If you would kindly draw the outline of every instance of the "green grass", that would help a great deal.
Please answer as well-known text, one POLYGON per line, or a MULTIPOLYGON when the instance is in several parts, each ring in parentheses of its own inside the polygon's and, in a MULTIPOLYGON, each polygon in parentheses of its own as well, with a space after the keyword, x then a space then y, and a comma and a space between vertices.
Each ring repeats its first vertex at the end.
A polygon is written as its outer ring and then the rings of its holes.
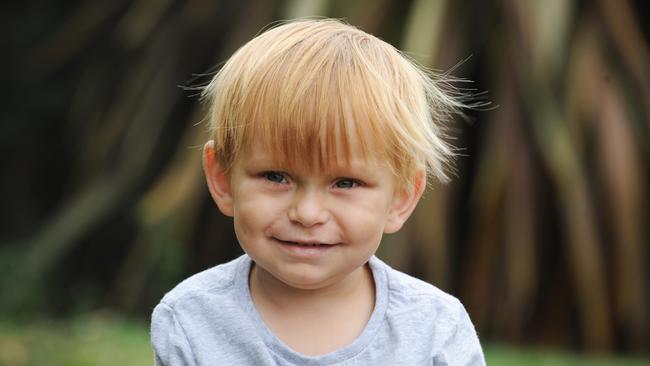
MULTIPOLYGON (((90 315, 77 317, 66 321, 34 321, 20 323, 0 318, 0 365, 17 366, 47 365, 54 366, 153 365, 153 358, 149 343, 148 324, 142 322, 128 321, 107 313, 94 313, 90 315)), ((515 348, 511 346, 486 345, 487 365, 506 366, 522 365, 531 366, 610 366, 614 365, 627 366, 650 365, 650 359, 615 358, 587 356, 552 350, 515 348)))
POLYGON ((523 365, 530 366, 620 366, 645 366, 650 365, 650 359, 624 357, 600 356, 571 353, 565 351, 551 350, 547 349, 515 348, 511 346, 491 345, 485 346, 486 360, 487 365, 504 366, 519 366, 523 365))
POLYGON ((149 343, 148 324, 131 322, 106 314, 97 313, 91 315, 78 317, 65 322, 55 321, 43 321, 23 323, 19 324, 11 321, 0 320, 0 365, 15 366, 47 365, 58 366, 153 365, 153 357, 149 343))

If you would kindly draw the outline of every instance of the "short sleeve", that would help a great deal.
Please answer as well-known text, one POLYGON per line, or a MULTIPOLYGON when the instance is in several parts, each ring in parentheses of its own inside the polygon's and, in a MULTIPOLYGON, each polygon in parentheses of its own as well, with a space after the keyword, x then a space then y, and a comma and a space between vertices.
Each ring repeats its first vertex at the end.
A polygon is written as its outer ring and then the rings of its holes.
POLYGON ((433 358, 432 366, 484 366, 485 362, 484 355, 475 329, 465 308, 458 301, 458 307, 457 320, 455 329, 445 343, 442 351, 433 358))
POLYGON ((152 315, 151 330, 151 339, 156 366, 167 366, 196 365, 195 359, 184 330, 182 326, 178 321, 172 308, 164 303, 160 303, 154 310, 152 315))

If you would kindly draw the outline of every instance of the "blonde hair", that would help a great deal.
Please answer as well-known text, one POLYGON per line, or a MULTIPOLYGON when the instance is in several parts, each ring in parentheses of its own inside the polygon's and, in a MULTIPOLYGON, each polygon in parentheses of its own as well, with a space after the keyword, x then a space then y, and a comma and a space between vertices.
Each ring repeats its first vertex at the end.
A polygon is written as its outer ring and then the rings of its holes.
POLYGON ((452 147, 444 141, 444 125, 463 104, 445 80, 436 78, 387 43, 350 25, 331 19, 291 21, 270 29, 248 42, 231 57, 203 91, 203 99, 210 103, 209 122, 218 163, 228 171, 244 151, 253 144, 261 146, 282 166, 318 169, 349 161, 352 144, 362 152, 364 160, 369 157, 387 163, 400 185, 410 185, 418 169, 425 169, 428 174, 445 183, 449 178, 450 161, 454 154, 452 147))

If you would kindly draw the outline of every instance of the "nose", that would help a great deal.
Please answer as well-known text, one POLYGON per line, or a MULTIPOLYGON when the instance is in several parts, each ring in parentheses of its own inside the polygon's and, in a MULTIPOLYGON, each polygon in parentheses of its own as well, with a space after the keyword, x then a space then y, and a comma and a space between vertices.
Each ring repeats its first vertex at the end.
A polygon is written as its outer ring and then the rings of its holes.
POLYGON ((294 222, 300 223, 302 226, 309 227, 324 223, 329 219, 329 213, 324 204, 322 194, 314 190, 307 189, 296 192, 291 206, 289 210, 289 219, 294 222))

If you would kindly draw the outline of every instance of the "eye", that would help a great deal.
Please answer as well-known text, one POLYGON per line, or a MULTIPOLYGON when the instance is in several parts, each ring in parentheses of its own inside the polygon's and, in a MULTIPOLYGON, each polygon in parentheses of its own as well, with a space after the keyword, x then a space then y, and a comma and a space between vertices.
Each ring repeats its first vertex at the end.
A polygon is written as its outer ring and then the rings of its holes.
POLYGON ((341 178, 336 181, 334 185, 337 188, 346 189, 353 188, 359 186, 359 182, 353 179, 347 178, 341 178))
POLYGON ((287 183, 287 180, 284 174, 280 172, 272 171, 262 172, 262 176, 267 180, 274 183, 283 184, 287 183))

